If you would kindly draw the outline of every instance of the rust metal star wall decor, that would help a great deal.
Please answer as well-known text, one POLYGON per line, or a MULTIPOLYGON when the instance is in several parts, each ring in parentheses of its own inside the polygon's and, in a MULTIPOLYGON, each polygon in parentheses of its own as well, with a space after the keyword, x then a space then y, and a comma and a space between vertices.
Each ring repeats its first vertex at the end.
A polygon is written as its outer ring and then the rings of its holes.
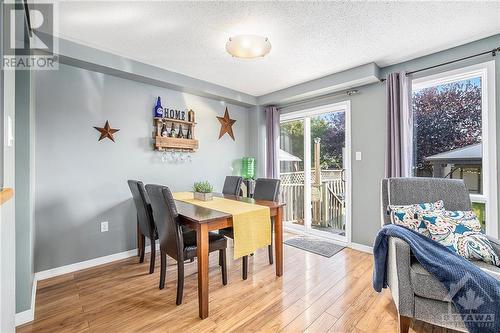
POLYGON ((101 133, 100 137, 98 141, 100 141, 104 139, 105 138, 109 138, 111 141, 115 142, 113 135, 115 133, 119 131, 119 129, 115 129, 111 128, 108 121, 107 120, 104 126, 105 127, 93 127, 101 133))
POLYGON ((235 140, 233 131, 232 126, 236 121, 236 120, 230 118, 227 107, 226 106, 225 112, 223 117, 221 117, 217 116, 217 118, 221 124, 221 127, 219 135, 219 139, 226 133, 230 135, 233 140, 235 140))

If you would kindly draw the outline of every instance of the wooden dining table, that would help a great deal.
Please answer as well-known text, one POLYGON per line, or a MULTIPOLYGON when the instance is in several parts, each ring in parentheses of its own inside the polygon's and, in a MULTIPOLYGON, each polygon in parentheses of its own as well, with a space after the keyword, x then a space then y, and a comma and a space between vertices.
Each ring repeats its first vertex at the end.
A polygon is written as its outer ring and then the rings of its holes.
MULTIPOLYGON (((208 273, 209 257, 209 231, 217 230, 233 226, 232 215, 227 213, 199 206, 189 203, 183 201, 175 200, 177 209, 181 223, 196 231, 197 239, 198 290, 199 316, 202 320, 209 316, 209 277, 208 273)), ((284 203, 260 200, 232 195, 213 194, 217 196, 232 200, 269 207, 271 217, 274 222, 274 238, 275 254, 276 276, 281 277, 283 274, 283 224, 282 220, 284 203)))

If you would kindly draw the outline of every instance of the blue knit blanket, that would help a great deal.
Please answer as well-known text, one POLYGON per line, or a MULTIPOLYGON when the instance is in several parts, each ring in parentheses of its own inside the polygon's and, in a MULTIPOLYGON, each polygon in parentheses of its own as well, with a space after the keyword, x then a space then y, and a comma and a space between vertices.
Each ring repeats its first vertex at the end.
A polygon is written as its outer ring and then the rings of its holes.
POLYGON ((467 328, 471 333, 482 332, 500 332, 500 282, 454 252, 429 238, 414 231, 398 225, 389 224, 383 227, 379 232, 376 238, 373 251, 374 257, 373 288, 378 292, 387 287, 386 266, 388 251, 388 237, 397 237, 409 244, 411 252, 422 266, 438 280, 439 280, 448 292, 449 297, 460 315, 444 314, 435 314, 446 320, 462 320, 467 328))

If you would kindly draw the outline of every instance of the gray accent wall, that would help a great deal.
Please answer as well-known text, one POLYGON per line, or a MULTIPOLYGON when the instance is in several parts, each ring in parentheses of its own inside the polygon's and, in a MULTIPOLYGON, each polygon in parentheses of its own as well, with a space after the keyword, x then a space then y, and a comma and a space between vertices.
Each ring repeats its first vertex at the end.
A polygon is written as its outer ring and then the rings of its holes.
POLYGON ((32 88, 32 76, 35 73, 27 70, 18 70, 16 73, 16 112, 15 135, 16 144, 15 155, 16 171, 15 175, 16 201, 16 222, 15 226, 16 230, 16 312, 19 313, 30 309, 31 305, 33 278, 34 280, 34 263, 33 259, 34 241, 34 221, 33 217, 34 209, 33 201, 34 193, 34 112, 32 100, 33 93, 32 88))
POLYGON ((374 238, 380 227, 380 181, 384 174, 384 160, 386 121, 385 112, 385 88, 380 82, 372 85, 361 87, 358 95, 352 96, 351 101, 352 167, 352 242, 370 246, 373 244, 374 238), (356 161, 354 157, 356 151, 362 151, 363 161, 356 161))
POLYGON ((36 230, 35 271, 42 271, 136 248, 136 213, 126 181, 132 179, 167 185, 174 191, 186 191, 190 189, 194 181, 209 180, 220 192, 225 176, 240 173, 241 157, 248 155, 249 147, 248 109, 219 101, 120 78, 114 76, 65 65, 60 65, 59 71, 40 71, 36 77, 36 181, 35 210, 36 230), (162 163, 161 153, 152 151, 152 111, 156 96, 161 96, 163 105, 178 109, 192 108, 196 113, 197 124, 195 134, 200 146, 191 163, 162 163), (215 116, 223 116, 226 105, 236 122, 233 126, 236 142, 227 135, 218 140, 220 125, 215 116), (92 126, 102 127, 107 119, 112 127, 120 129, 115 135, 115 143, 105 140, 98 142, 99 134, 92 126), (100 233, 100 221, 109 221, 109 232, 100 233))
POLYGON ((266 123, 264 108, 260 106, 255 106, 249 109, 248 120, 249 139, 248 142, 249 152, 249 156, 256 158, 256 177, 266 177, 266 123))

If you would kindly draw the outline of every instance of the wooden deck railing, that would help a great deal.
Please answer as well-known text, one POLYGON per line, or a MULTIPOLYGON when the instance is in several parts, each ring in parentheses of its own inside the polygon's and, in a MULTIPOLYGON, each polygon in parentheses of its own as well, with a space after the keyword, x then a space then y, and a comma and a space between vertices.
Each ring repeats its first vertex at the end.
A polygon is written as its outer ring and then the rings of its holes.
MULTIPOLYGON (((312 185, 313 187, 317 187, 316 193, 313 197, 312 221, 313 225, 338 229, 343 229, 344 200, 345 184, 341 179, 335 179, 333 180, 323 180, 320 186, 312 185)), ((304 183, 282 183, 281 188, 281 200, 286 203, 284 210, 284 221, 302 224, 304 219, 304 183)))
POLYGON ((287 203, 284 207, 284 211, 283 222, 292 222, 296 223, 303 224, 304 216, 304 184, 282 184, 280 193, 282 202, 287 203))

